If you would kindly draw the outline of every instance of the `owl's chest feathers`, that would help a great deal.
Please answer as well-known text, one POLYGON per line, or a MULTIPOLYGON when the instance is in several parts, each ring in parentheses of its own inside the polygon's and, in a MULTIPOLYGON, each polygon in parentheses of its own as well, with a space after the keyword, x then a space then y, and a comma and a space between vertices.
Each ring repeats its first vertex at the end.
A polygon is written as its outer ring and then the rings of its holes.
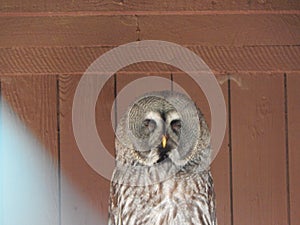
POLYGON ((188 211, 192 208, 200 204, 206 204, 208 197, 208 190, 210 185, 208 183, 210 177, 209 172, 204 172, 201 174, 194 174, 190 176, 185 174, 181 174, 163 182, 147 186, 133 186, 119 185, 115 186, 117 195, 118 207, 122 214, 127 214, 126 209, 130 208, 134 210, 133 214, 143 212, 147 214, 151 217, 158 213, 171 214, 180 214, 180 211, 188 211))

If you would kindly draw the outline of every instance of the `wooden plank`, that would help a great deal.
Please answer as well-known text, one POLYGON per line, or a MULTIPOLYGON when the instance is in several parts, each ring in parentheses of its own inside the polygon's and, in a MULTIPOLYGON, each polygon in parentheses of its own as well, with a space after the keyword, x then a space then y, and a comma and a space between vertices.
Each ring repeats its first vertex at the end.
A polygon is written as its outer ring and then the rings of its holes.
MULTIPOLYGON (((60 73, 67 74, 82 74, 93 61, 113 47, 96 47, 98 46, 82 47, 53 47, 9 48, 4 48, 0 49, 0 74, 5 75, 40 74, 56 74, 60 73)), ((237 71, 244 72, 279 72, 300 71, 300 46, 254 46, 246 47, 204 46, 186 46, 192 51, 201 57, 215 73, 233 72, 237 71)), ((135 64, 121 70, 131 73, 168 72, 178 72, 178 69, 162 64, 148 62, 135 64)))
MULTIPOLYGON (((61 75, 59 79, 60 103, 60 118, 61 150, 62 184, 61 201, 62 225, 67 225, 71 224, 76 225, 87 224, 85 225, 103 224, 107 224, 108 211, 109 181, 98 174, 89 166, 82 156, 76 144, 72 128, 72 107, 73 99, 76 88, 81 76, 61 75)), ((114 135, 110 121, 110 112, 114 98, 114 79, 112 78, 106 84, 99 96, 96 107, 96 120, 99 134, 104 145, 112 152, 114 152, 114 135)))
MULTIPOLYGON (((1 160, 0 161, 0 175, 2 178, 0 182, 0 195, 2 200, 0 202, 0 223, 3 224, 4 224, 4 211, 3 213, 4 204, 3 197, 4 193, 4 189, 3 180, 2 182, 4 175, 4 166, 1 160)), ((2 126, 4 125, 0 125, 0 159, 2 159, 4 158, 3 149, 3 134, 4 132, 2 126)), ((0 124, 3 124, 3 102, 1 92, 1 77, 0 79, 0 124)))
MULTIPOLYGON (((229 156, 229 152, 228 143, 229 137, 227 128, 226 134, 224 138, 223 144, 218 155, 212 164, 212 171, 214 182, 217 199, 217 216, 219 224, 227 225, 231 225, 231 212, 230 208, 231 204, 230 199, 230 179, 229 156)), ((208 103, 206 98, 203 92, 197 84, 187 75, 182 73, 183 74, 173 74, 173 81, 182 87, 192 98, 196 103, 203 113, 210 128, 211 122, 211 115, 208 103)), ((227 82, 227 76, 216 76, 219 80, 224 96, 226 102, 227 104, 227 95, 228 91, 227 82)))
POLYGON ((106 0, 98 1, 62 1, 56 0, 52 1, 38 0, 25 2, 20 0, 6 0, 1 3, 0 12, 58 12, 81 11, 99 11, 103 12, 112 11, 181 11, 217 10, 251 10, 255 9, 262 10, 260 9, 270 10, 299 9, 299 2, 295 0, 291 1, 278 0, 268 1, 263 0, 255 1, 241 0, 243 1, 233 1, 229 0, 219 1, 197 1, 189 0, 183 1, 177 0, 173 1, 169 0, 162 2, 160 0, 146 1, 140 1, 136 0, 130 1, 119 0, 115 1, 106 0))
POLYGON ((49 46, 88 46, 99 45, 103 46, 118 45, 138 40, 139 36, 142 40, 151 39, 169 41, 184 45, 225 46, 281 45, 299 45, 300 35, 300 14, 264 15, 250 15, 238 14, 236 15, 197 15, 187 16, 183 15, 141 16, 70 16, 48 17, 0 17, 1 36, 0 37, 0 47, 49 46))
POLYGON ((254 224, 258 225, 273 224, 288 224, 287 205, 286 172, 286 163, 284 101, 284 84, 283 74, 274 74, 267 76, 260 76, 260 74, 253 74, 242 76, 235 75, 231 77, 237 82, 231 82, 231 89, 232 153, 233 195, 233 213, 234 224, 240 224, 247 225, 254 224))
POLYGON ((229 46, 280 45, 295 45, 299 44, 300 36, 300 15, 221 15, 187 16, 167 15, 165 16, 139 16, 139 26, 141 39, 160 40, 175 42, 179 44, 190 45, 205 45, 212 46, 216 45, 229 46))
POLYGON ((4 17, 0 18, 0 26, 1 30, 0 43, 0 47, 33 46, 75 46, 98 45, 106 46, 113 45, 117 45, 137 40, 136 27, 136 17, 132 16, 106 16, 62 17, 34 17, 4 17))
POLYGON ((30 128, 32 131, 46 147, 49 147, 49 150, 53 156, 57 157, 57 142, 56 131, 57 127, 56 120, 56 80, 55 76, 46 75, 42 76, 27 76, 9 77, 5 76, 1 77, 2 85, 2 95, 5 100, 26 126, 30 128))
POLYGON ((1 117, 0 129, 4 131, 1 142, 0 163, 2 167, 1 178, 3 195, 0 197, 3 204, 2 210, 2 225, 19 224, 34 224, 59 225, 59 193, 58 160, 57 119, 57 102, 56 77, 44 75, 42 76, 10 77, 1 77, 1 90, 2 100, 0 108, 1 110, 1 117))
POLYGON ((288 113, 288 129, 289 163, 289 169, 290 191, 290 205, 291 221, 291 225, 298 225, 300 218, 300 196, 299 192, 300 188, 300 177, 299 173, 300 169, 300 155, 299 148, 300 120, 299 116, 300 112, 300 103, 299 99, 300 93, 300 79, 299 75, 293 74, 287 74, 287 97, 288 109, 287 107, 288 113))

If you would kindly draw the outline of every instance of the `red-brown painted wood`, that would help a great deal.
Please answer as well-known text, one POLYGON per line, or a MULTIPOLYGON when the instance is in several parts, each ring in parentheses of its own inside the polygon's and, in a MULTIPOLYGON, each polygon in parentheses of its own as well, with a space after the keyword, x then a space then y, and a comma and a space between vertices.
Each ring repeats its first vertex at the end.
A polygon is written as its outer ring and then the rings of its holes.
POLYGON ((300 8, 298 1, 294 1, 274 0, 270 2, 265 0, 251 1, 243 0, 234 2, 230 0, 218 1, 196 1, 191 0, 183 1, 177 0, 173 1, 169 0, 162 1, 156 0, 148 2, 135 0, 131 1, 122 0, 110 1, 106 0, 96 1, 66 1, 68 0, 61 1, 57 0, 51 1, 39 0, 26 2, 19 0, 6 0, 1 3, 0 10, 2 12, 76 12, 87 11, 96 12, 98 11, 103 12, 111 12, 118 11, 122 12, 127 11, 134 13, 135 11, 158 12, 164 12, 175 11, 179 14, 189 11, 196 12, 200 10, 219 10, 223 11, 238 10, 292 10, 300 8))
POLYGON ((232 147, 233 205, 233 214, 234 224, 240 224, 247 225, 254 224, 258 225, 273 224, 288 224, 287 205, 286 164, 285 129, 284 104, 284 83, 283 74, 274 74, 267 76, 262 76, 259 74, 251 74, 242 76, 234 75, 231 81, 231 111, 232 131, 231 129, 232 147))
MULTIPOLYGON (((109 185, 110 182, 97 173, 90 167, 82 156, 76 144, 72 128, 72 106, 74 94, 78 83, 81 76, 62 75, 59 80, 60 84, 60 140, 61 162, 61 171, 62 175, 61 188, 61 207, 62 225, 77 224, 79 225, 84 224, 90 225, 99 224, 106 224, 108 213, 109 185)), ((114 97, 114 81, 113 77, 105 85, 98 99, 95 111, 98 132, 105 146, 113 155, 114 149, 114 134, 111 127, 110 118, 110 111, 114 97)))
MULTIPOLYGON (((57 47, 7 48, 0 49, 0 75, 42 75, 46 73, 55 75, 58 74, 75 74, 79 75, 83 73, 91 63, 106 52, 113 48, 96 46, 84 47, 57 47)), ((292 72, 300 71, 300 46, 259 46, 243 47, 205 46, 186 46, 192 51, 199 55, 215 73, 222 73, 240 71, 241 73, 260 72, 267 74, 271 72, 292 72)), ((132 65, 122 70, 124 72, 140 74, 170 72, 178 72, 178 69, 162 64, 147 62, 132 65)))
POLYGON ((1 170, 0 182, 1 184, 1 202, 2 206, 0 214, 0 223, 4 225, 17 224, 21 223, 28 224, 32 224, 59 225, 59 170, 58 166, 59 162, 59 157, 57 129, 57 95, 56 76, 50 76, 46 75, 38 76, 0 77, 1 85, 1 114, 1 145, 1 153, 3 162, 1 170))
POLYGON ((71 16, 49 17, 0 17, 1 34, 0 39, 0 47, 49 46, 105 46, 118 45, 133 41, 151 39, 169 41, 184 45, 225 46, 283 45, 299 45, 300 33, 299 29, 300 23, 300 14, 258 15, 251 15, 237 14, 235 15, 208 15, 180 16, 174 15, 152 16, 71 16))
POLYGON ((300 154, 299 149, 300 141, 299 136, 300 138, 300 87, 300 78, 298 74, 287 74, 287 100, 288 106, 287 104, 288 115, 287 113, 288 119, 288 130, 289 162, 290 200, 291 225, 298 225, 300 218, 300 196, 299 192, 300 188, 300 177, 299 173, 300 169, 300 154))

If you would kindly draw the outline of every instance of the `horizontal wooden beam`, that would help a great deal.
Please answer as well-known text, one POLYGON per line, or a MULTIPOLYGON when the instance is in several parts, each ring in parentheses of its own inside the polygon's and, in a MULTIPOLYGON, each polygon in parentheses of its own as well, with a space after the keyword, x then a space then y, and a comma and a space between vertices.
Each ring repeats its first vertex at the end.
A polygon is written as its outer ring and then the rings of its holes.
MULTIPOLYGON (((113 47, 104 47, 91 46, 87 47, 30 47, 24 48, 20 47, 12 48, 0 48, 0 75, 61 74, 83 74, 90 64, 100 56, 111 49, 113 47)), ((224 73, 237 72, 241 73, 266 72, 300 72, 300 46, 259 46, 237 47, 213 46, 215 47, 203 46, 188 46, 189 49, 194 52, 203 59, 213 72, 220 73, 224 73)), ((144 62, 131 65, 121 70, 121 72, 138 73, 150 73, 170 72, 175 73, 180 71, 178 69, 164 64, 152 62, 144 62)))
POLYGON ((296 0, 285 1, 287 0, 274 0, 270 1, 264 0, 258 0, 254 1, 244 0, 235 1, 229 0, 207 0, 203 1, 185 0, 186 1, 178 0, 163 0, 165 1, 157 0, 150 1, 128 0, 104 0, 96 1, 76 0, 78 1, 56 0, 51 1, 43 0, 28 1, 16 0, 2 0, 0 7, 0 12, 54 12, 87 11, 102 11, 100 12, 114 11, 178 11, 179 13, 183 11, 216 10, 289 10, 300 9, 300 2, 296 0))
POLYGON ((224 46, 275 45, 296 45, 300 44, 300 15, 242 15, 214 15, 192 16, 140 16, 138 21, 139 23, 140 35, 141 39, 156 39, 170 41, 182 44, 193 45, 224 46))
POLYGON ((300 14, 266 14, 251 15, 243 14, 235 15, 191 15, 137 16, 90 16, 34 17, 0 17, 0 26, 1 30, 0 43, 0 47, 54 46, 114 46, 138 40, 152 39, 170 41, 185 45, 228 46, 271 45, 300 45, 300 14))
POLYGON ((0 47, 33 46, 74 46, 97 45, 117 45, 128 42, 134 41, 137 39, 136 28, 136 17, 132 16, 126 17, 122 17, 116 16, 112 17, 98 16, 100 17, 89 16, 87 17, 27 17, 22 18, 18 17, 4 17, 0 18, 0 26, 1 30, 0 43, 0 47))

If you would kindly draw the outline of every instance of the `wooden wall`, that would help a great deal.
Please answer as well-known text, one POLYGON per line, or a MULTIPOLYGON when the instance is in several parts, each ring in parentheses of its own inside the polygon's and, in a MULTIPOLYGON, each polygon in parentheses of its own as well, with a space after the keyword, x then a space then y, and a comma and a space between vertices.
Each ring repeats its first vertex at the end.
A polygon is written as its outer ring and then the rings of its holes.
MULTIPOLYGON (((216 75, 226 100, 228 123, 226 134, 222 148, 212 166, 217 195, 217 212, 219 224, 230 225, 276 225, 297 225, 300 218, 300 175, 300 155, 299 150, 300 140, 300 76, 300 2, 296 0, 287 1, 283 0, 195 1, 190 0, 184 1, 141 1, 113 0, 89 1, 3 0, 0 4, 0 78, 1 96, 12 108, 30 130, 40 141, 51 156, 48 166, 57 174, 56 181, 51 188, 58 219, 53 222, 53 218, 44 218, 45 224, 58 225, 92 225, 104 223, 107 217, 107 205, 109 189, 109 182, 92 170, 85 161, 78 150, 73 134, 71 117, 73 96, 77 85, 86 68, 103 53, 121 44, 134 41, 152 39, 171 41, 186 46, 200 56, 209 66, 216 75)), ((110 112, 115 95, 128 83, 139 77, 155 75, 162 76, 185 87, 203 111, 210 124, 210 114, 208 104, 202 92, 189 77, 176 69, 157 63, 141 63, 124 68, 108 81, 98 100, 96 110, 98 131, 107 148, 113 153, 114 139, 113 132, 110 122, 110 112)), ((1 202, 5 206, 8 202, 1 202)))

